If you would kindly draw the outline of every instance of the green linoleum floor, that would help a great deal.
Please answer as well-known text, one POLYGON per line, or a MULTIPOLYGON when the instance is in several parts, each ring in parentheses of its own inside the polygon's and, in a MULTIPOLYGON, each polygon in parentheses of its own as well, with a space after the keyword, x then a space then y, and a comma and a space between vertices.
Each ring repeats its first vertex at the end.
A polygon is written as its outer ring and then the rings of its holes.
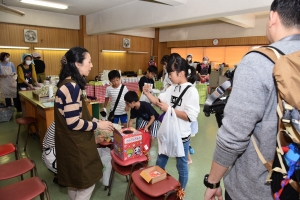
MULTIPOLYGON (((213 153, 215 145, 215 141, 217 130, 217 125, 214 114, 208 118, 201 112, 198 117, 199 125, 199 133, 191 139, 191 144, 195 151, 195 153, 192 157, 193 163, 189 165, 189 180, 186 189, 186 195, 185 200, 198 200, 203 199, 205 188, 203 184, 203 178, 205 174, 209 173, 213 153)), ((67 199, 67 187, 60 187, 52 182, 53 178, 52 172, 48 171, 41 158, 42 151, 40 147, 38 138, 30 136, 28 140, 27 149, 25 153, 23 149, 25 141, 25 130, 22 126, 18 146, 21 157, 27 157, 32 160, 34 160, 37 166, 39 177, 47 182, 50 194, 51 200, 63 200, 67 199)), ((104 191, 104 186, 99 182, 97 183, 91 199, 93 200, 108 199, 115 200, 124 199, 127 183, 125 177, 115 173, 115 177, 111 194, 111 196, 107 196, 107 191, 104 191)), ((18 126, 15 121, 16 118, 21 117, 21 113, 15 113, 14 118, 7 122, 0 122, 0 144, 2 144, 10 142, 15 143, 18 129, 18 126)), ((177 179, 178 175, 176 167, 176 162, 174 158, 170 158, 166 168, 167 172, 177 179)), ((157 141, 156 141, 150 152, 151 159, 149 165, 155 165, 157 154, 157 141)), ((0 164, 2 163, 9 162, 14 160, 14 155, 11 154, 6 156, 0 157, 0 164)), ((0 181, 0 187, 1 187, 20 180, 20 178, 15 178, 10 180, 0 181)), ((29 177, 28 173, 25 177, 29 177)))

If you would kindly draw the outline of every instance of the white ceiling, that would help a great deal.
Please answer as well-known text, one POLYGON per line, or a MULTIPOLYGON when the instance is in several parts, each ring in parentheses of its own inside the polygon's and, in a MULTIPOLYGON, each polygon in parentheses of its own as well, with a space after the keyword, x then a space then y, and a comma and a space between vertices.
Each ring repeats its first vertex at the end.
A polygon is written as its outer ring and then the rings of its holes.
POLYGON ((23 8, 38 10, 45 11, 54 12, 73 15, 86 15, 90 14, 107 9, 123 4, 125 4, 134 1, 138 1, 136 0, 80 0, 82 1, 76 0, 48 0, 48 2, 63 4, 68 6, 69 8, 66 10, 57 9, 53 8, 49 8, 41 6, 37 6, 30 4, 22 3, 18 0, 4 0, 4 3, 8 6, 18 7, 23 8))

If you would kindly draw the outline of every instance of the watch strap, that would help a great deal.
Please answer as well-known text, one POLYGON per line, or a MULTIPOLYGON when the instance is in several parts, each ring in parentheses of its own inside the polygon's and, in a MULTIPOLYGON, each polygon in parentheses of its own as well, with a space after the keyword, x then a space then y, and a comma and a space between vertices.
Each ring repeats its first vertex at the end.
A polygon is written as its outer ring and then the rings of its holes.
POLYGON ((212 189, 216 189, 216 188, 220 187, 220 182, 216 183, 210 183, 208 182, 208 178, 209 174, 206 174, 204 178, 204 185, 208 188, 212 189))

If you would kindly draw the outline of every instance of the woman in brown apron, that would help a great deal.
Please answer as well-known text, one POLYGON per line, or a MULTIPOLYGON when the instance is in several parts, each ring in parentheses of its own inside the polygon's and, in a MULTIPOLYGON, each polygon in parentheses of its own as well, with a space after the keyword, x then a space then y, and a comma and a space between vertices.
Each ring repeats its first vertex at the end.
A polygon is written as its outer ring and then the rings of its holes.
POLYGON ((100 121, 96 118, 92 118, 88 111, 86 104, 83 100, 82 95, 82 91, 85 86, 85 81, 84 77, 87 77, 92 67, 91 59, 90 55, 86 49, 79 47, 72 47, 63 57, 61 61, 62 67, 59 77, 58 88, 56 95, 54 110, 55 124, 55 143, 57 163, 58 182, 62 185, 69 186, 68 191, 69 199, 73 200, 78 199, 89 200, 96 183, 102 176, 102 164, 96 148, 95 139, 93 132, 98 128, 106 130, 113 130, 113 126, 111 122, 107 121, 100 121))

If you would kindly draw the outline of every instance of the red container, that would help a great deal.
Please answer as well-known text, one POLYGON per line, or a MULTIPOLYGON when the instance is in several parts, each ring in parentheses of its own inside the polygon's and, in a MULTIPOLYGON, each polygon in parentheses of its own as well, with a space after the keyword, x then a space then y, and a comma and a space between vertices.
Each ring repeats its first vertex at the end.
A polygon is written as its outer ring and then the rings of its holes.
POLYGON ((114 139, 114 151, 117 156, 122 160, 126 160, 131 159, 142 156, 143 155, 142 150, 143 152, 143 134, 140 132, 131 128, 124 128, 119 131, 115 129, 113 133, 114 139), (127 131, 131 131, 131 133, 126 133, 127 131))

